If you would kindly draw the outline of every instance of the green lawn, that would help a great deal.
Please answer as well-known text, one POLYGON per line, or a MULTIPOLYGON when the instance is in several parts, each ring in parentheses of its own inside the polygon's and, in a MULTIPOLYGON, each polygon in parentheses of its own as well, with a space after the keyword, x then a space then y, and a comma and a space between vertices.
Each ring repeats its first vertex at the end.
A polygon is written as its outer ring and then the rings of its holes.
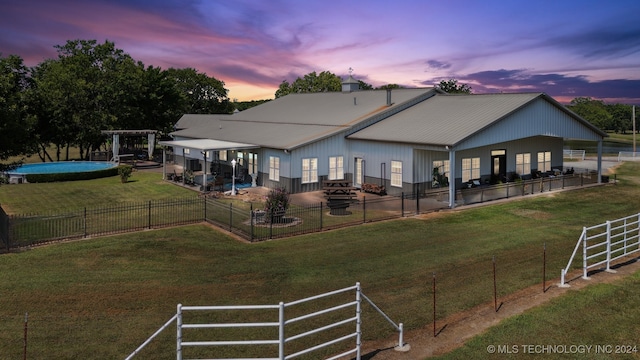
POLYGON ((195 195, 194 191, 163 181, 160 173, 140 171, 134 171, 132 176, 127 183, 122 183, 119 176, 105 178, 86 181, 60 182, 33 184, 5 185, 0 186, 0 205, 8 212, 15 214, 21 214, 34 213, 41 214, 53 212, 60 213, 77 210, 86 207, 101 207, 141 201, 171 199, 195 195))
MULTIPOLYGON (((359 226, 268 242, 245 244, 205 225, 198 225, 134 233, 47 246, 0 256, 0 339, 0 353, 11 359, 22 358, 25 313, 29 314, 28 358, 123 359, 175 313, 177 305, 277 304, 361 283, 365 293, 395 321, 404 323, 406 329, 428 326, 433 322, 430 283, 435 272, 438 280, 438 319, 493 300, 492 257, 496 259, 499 297, 542 282, 542 248, 547 247, 547 281, 557 283, 561 268, 565 266, 583 227, 638 213, 637 204, 631 200, 640 196, 640 165, 628 163, 618 169, 619 184, 553 193, 421 218, 408 218, 359 226)), ((129 198, 137 201, 139 194, 174 197, 181 194, 166 195, 171 191, 186 191, 140 172, 135 173, 131 183, 121 185, 117 178, 56 184, 28 184, 0 187, 0 203, 13 209, 26 202, 22 211, 33 212, 41 207, 56 208, 58 202, 65 201, 64 208, 81 207, 129 194, 128 185, 140 187, 129 198)), ((590 321, 553 321, 554 332, 566 334, 561 343, 577 343, 586 328, 599 323, 607 308, 618 316, 639 319, 637 280, 630 286, 610 285, 588 289, 603 296, 583 295, 575 309, 585 319, 592 313, 584 310, 592 306, 603 307, 590 321), (608 290, 610 299, 622 296, 634 299, 635 303, 604 301, 608 290)), ((450 358, 485 358, 487 342, 515 343, 523 341, 510 320, 490 338, 477 338, 450 358)), ((175 327, 170 327, 135 359, 175 359, 175 327)), ((369 306, 364 306, 363 335, 365 339, 377 339, 395 335, 391 328, 369 306)), ((547 316, 577 318, 566 310, 572 304, 552 305, 547 311, 532 312, 533 319, 515 320, 543 324, 547 316)), ((638 327, 629 323, 617 329, 612 318, 607 336, 627 340, 630 327, 636 335, 638 327)), ((531 329, 527 338, 544 331, 544 326, 531 329)), ((565 296, 553 303, 577 301, 565 296)), ((315 353, 307 359, 317 359, 321 353, 315 353)), ((234 356, 231 350, 222 356, 234 356)), ((197 353, 192 356, 213 356, 197 353)))

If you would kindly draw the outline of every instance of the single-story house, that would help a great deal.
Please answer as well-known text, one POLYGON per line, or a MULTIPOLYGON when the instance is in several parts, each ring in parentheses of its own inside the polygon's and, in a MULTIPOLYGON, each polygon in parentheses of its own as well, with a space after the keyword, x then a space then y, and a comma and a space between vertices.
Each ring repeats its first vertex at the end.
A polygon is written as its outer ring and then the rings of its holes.
POLYGON ((236 159, 238 173, 254 177, 257 184, 269 188, 283 187, 292 193, 321 190, 323 180, 348 180, 356 187, 371 183, 385 186, 389 196, 449 186, 449 207, 455 206, 455 191, 471 181, 483 183, 505 181, 563 168, 563 142, 566 138, 598 142, 598 179, 601 174, 602 141, 606 134, 544 93, 448 94, 436 88, 423 88, 359 91, 355 80, 349 76, 341 92, 291 94, 249 109, 229 115, 205 115, 185 114, 178 122, 172 136, 175 140, 159 142, 172 150, 175 164, 184 164, 185 169, 200 170, 205 181, 214 173, 229 175, 231 161, 236 159))

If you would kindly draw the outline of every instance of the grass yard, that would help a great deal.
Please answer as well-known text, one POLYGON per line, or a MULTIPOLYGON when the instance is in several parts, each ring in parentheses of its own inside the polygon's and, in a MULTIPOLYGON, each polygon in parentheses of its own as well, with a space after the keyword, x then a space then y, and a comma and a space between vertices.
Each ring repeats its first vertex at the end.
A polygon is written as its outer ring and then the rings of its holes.
MULTIPOLYGON (((278 304, 361 283, 365 293, 396 322, 403 322, 407 330, 428 326, 433 321, 430 286, 433 272, 438 277, 438 319, 493 300, 492 258, 496 256, 499 297, 542 282, 542 247, 547 246, 547 281, 557 283, 561 268, 565 266, 583 227, 640 212, 632 200, 640 196, 640 164, 628 163, 617 169, 619 184, 553 193, 458 211, 376 223, 279 240, 252 244, 242 243, 206 225, 198 225, 134 233, 47 246, 0 256, 0 340, 0 354, 10 359, 22 358, 25 313, 29 314, 28 359, 50 358, 123 359, 175 314, 176 305, 278 304)), ((636 275, 630 286, 602 285, 559 299, 550 306, 526 314, 524 319, 509 321, 456 352, 448 358, 485 358, 487 343, 520 343, 530 337, 542 336, 547 321, 552 334, 565 334, 560 343, 578 343, 580 334, 603 321, 610 321, 606 339, 629 340, 629 333, 638 334, 638 326, 617 319, 623 326, 615 328, 616 317, 640 318, 637 302, 640 292, 636 275), (586 320, 578 322, 571 314, 572 305, 586 320), (615 314, 614 319, 602 320, 608 310, 615 314), (585 312, 592 306, 603 308, 597 312, 585 312), (604 301, 621 296, 632 300, 604 301)), ((179 197, 184 189, 161 182, 156 174, 137 172, 128 184, 120 184, 118 178, 55 184, 28 184, 0 187, 0 203, 15 212, 40 212, 40 205, 48 210, 114 201, 114 197, 137 201, 156 196, 179 197)), ((135 359, 175 359, 175 326, 171 326, 135 359)), ((364 305, 363 339, 381 339, 395 334, 379 315, 364 305)), ((326 354, 319 352, 305 358, 314 359, 326 354)), ((214 355, 196 352, 185 357, 214 355)), ((233 349, 220 356, 234 356, 233 349)), ((540 337, 550 343, 553 337, 540 337)), ((338 347, 333 353, 346 350, 338 347)))
POLYGON ((83 181, 42 183, 38 184, 25 184, 0 186, 0 204, 8 213, 19 214, 28 214, 32 213, 43 214, 52 212, 59 213, 78 210, 87 207, 103 207, 112 205, 151 200, 171 199, 188 196, 195 196, 194 192, 162 180, 162 175, 158 173, 139 171, 134 171, 126 184, 122 184, 119 176, 83 181))
POLYGON ((574 291, 552 301, 548 304, 530 310, 524 314, 510 318, 481 335, 475 337, 462 347, 436 359, 470 359, 483 357, 506 359, 536 358, 553 359, 640 359, 640 338, 637 320, 640 316, 640 311, 637 306, 640 301, 640 272, 616 283, 593 285, 579 291, 574 291))

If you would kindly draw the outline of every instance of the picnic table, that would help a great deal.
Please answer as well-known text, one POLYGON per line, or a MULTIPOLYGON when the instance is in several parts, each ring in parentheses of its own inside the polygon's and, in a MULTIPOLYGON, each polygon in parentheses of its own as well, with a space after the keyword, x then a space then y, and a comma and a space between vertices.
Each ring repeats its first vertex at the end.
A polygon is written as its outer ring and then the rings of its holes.
POLYGON ((325 180, 323 183, 323 191, 327 200, 327 204, 330 209, 330 214, 335 215, 347 215, 348 213, 346 210, 353 198, 357 196, 355 192, 356 188, 352 186, 350 181, 344 180, 325 180))

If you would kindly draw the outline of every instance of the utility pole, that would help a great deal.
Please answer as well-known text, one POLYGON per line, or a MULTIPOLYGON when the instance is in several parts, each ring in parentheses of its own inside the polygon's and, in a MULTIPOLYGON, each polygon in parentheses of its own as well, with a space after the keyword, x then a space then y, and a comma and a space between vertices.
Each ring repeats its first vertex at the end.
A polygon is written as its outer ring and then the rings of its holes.
POLYGON ((635 158, 636 148, 636 133, 635 114, 635 105, 633 105, 632 110, 632 115, 633 133, 633 150, 634 156, 635 158))

